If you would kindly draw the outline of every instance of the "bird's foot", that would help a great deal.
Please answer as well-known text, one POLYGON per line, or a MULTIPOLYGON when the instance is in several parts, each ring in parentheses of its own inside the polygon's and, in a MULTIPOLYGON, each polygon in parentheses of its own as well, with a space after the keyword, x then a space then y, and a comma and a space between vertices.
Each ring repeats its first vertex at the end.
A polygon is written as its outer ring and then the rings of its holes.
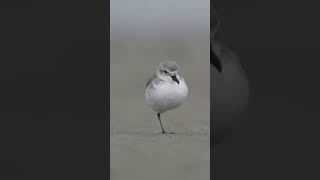
POLYGON ((175 132, 172 132, 162 131, 162 134, 175 134, 175 132))

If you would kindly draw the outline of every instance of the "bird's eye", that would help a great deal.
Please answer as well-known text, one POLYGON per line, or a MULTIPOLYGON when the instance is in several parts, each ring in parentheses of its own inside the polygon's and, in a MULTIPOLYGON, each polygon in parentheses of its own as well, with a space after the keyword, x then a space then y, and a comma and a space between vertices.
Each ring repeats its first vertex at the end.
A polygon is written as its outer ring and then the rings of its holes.
POLYGON ((164 72, 165 73, 167 74, 168 73, 165 69, 164 72))

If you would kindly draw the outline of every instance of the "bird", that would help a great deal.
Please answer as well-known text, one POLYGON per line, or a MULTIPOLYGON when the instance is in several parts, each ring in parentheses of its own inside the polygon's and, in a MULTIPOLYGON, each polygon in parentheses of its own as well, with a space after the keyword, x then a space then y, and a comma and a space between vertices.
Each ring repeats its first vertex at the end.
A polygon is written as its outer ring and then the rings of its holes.
POLYGON ((161 114, 167 111, 175 109, 178 107, 186 100, 188 92, 188 87, 183 77, 178 74, 179 68, 178 64, 174 61, 168 60, 160 63, 157 70, 153 75, 147 82, 145 90, 145 100, 148 105, 157 115, 158 120, 160 124, 162 134, 174 134, 174 132, 168 132, 164 129, 161 118, 161 114))
POLYGON ((213 10, 213 14, 211 21, 210 57, 211 71, 210 75, 211 97, 211 113, 213 129, 213 147, 221 143, 231 135, 233 130, 240 122, 247 108, 249 99, 249 83, 247 75, 241 63, 238 55, 231 49, 225 45, 215 37, 219 23, 217 18, 217 14, 213 10))

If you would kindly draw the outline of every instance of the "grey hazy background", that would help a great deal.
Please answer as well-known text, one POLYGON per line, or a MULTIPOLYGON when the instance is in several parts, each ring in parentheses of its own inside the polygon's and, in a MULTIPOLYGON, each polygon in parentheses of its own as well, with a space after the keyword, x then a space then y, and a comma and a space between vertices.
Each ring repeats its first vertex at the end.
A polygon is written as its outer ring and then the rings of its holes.
POLYGON ((138 180, 176 179, 192 180, 196 179, 203 180, 209 179, 210 173, 210 91, 209 47, 210 39, 210 0, 195 1, 187 0, 164 1, 148 0, 111 0, 110 47, 111 62, 110 67, 110 138, 111 180, 126 179, 138 180), (181 68, 181 72, 189 87, 189 94, 185 103, 177 109, 163 114, 164 128, 176 131, 177 135, 166 135, 158 134, 160 128, 154 112, 145 104, 144 91, 147 80, 157 68, 160 62, 169 59, 176 61, 181 68))

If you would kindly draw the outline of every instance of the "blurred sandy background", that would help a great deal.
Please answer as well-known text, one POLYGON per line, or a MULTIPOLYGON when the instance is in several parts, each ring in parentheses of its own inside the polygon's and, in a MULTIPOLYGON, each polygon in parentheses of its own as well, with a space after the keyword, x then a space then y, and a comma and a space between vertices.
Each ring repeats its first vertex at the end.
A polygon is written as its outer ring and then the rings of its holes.
POLYGON ((209 180, 210 174, 210 92, 209 46, 210 40, 210 11, 209 0, 192 1, 188 0, 163 1, 147 0, 111 0, 111 26, 110 41, 111 45, 110 84, 111 110, 110 134, 111 180, 118 180, 161 180, 165 179, 172 180, 209 180), (164 128, 178 133, 174 135, 165 135, 159 134, 161 129, 155 113, 145 104, 144 91, 147 80, 157 68, 160 62, 168 59, 176 61, 180 67, 180 73, 185 79, 189 88, 188 98, 184 104, 173 111, 169 111, 162 115, 164 128))

